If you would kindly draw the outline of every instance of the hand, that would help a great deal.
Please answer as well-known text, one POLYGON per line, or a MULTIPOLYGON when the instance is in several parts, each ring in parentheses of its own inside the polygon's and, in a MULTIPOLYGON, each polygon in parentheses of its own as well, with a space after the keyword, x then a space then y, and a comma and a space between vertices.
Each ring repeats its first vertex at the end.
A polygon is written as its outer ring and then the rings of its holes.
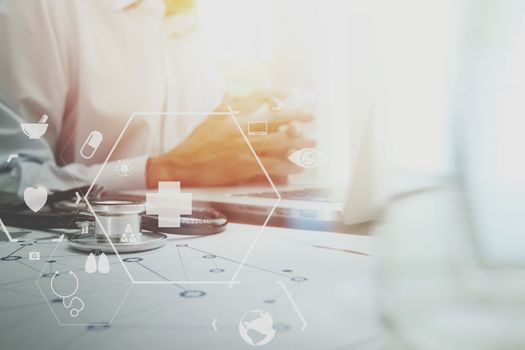
MULTIPOLYGON (((149 158, 146 173, 147 188, 156 188, 159 181, 179 181, 186 186, 219 186, 236 185, 249 182, 261 177, 263 172, 235 122, 230 115, 219 116, 211 115, 195 128, 187 138, 172 150, 159 156, 149 158)), ((268 120, 268 135, 249 138, 250 143, 272 179, 281 180, 290 174, 299 173, 302 169, 286 159, 292 150, 315 146, 315 142, 302 136, 296 124, 312 121, 313 115, 298 111, 293 112, 273 111, 256 120, 268 120)), ((227 96, 215 112, 229 112, 229 107, 238 112, 236 116, 241 128, 247 133, 247 127, 250 116, 264 104, 273 104, 276 98, 283 99, 284 94, 274 91, 255 92, 247 97, 233 97, 227 96)))

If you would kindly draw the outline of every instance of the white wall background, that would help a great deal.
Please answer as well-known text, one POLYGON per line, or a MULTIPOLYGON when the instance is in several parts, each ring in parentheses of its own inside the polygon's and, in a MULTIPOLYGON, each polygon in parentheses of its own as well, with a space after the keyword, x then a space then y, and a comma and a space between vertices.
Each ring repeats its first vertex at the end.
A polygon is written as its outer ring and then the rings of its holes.
POLYGON ((380 116, 381 136, 380 152, 384 171, 426 173, 449 167, 449 157, 446 145, 448 102, 451 75, 456 50, 458 2, 453 0, 429 1, 413 0, 222 0, 197 0, 200 24, 213 57, 228 88, 236 93, 245 93, 253 89, 272 86, 292 89, 302 105, 315 111, 318 119, 313 130, 326 163, 317 172, 306 174, 327 181, 343 182, 347 178, 357 145, 365 117, 369 114, 373 103, 374 114, 380 116))

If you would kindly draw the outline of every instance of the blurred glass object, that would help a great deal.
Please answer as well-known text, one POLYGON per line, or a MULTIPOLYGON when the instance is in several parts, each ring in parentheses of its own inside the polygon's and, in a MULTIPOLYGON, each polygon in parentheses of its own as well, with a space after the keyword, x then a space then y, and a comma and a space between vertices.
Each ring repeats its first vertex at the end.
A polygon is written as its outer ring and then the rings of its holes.
POLYGON ((457 142, 460 147, 459 160, 472 214, 472 221, 482 257, 490 265, 525 265, 525 259, 525 117, 525 3, 521 1, 504 1, 500 3, 481 1, 473 8, 472 13, 477 15, 472 20, 466 35, 466 46, 468 50, 463 59, 464 100, 458 102, 459 132, 457 142))
POLYGON ((399 193, 391 200, 374 232, 380 239, 376 269, 378 293, 385 328, 392 341, 391 349, 441 349, 478 350, 525 349, 525 207, 525 163, 524 159, 525 101, 525 2, 509 0, 503 1, 461 1, 458 31, 459 45, 456 68, 446 73, 452 78, 449 90, 450 148, 455 165, 455 175, 440 186, 406 193, 399 193))

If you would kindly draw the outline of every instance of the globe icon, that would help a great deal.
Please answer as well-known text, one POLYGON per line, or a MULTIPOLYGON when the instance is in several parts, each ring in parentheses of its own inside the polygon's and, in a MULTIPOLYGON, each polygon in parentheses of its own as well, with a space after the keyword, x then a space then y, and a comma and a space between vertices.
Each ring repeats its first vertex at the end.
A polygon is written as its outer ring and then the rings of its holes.
POLYGON ((247 343, 254 346, 261 346, 270 342, 275 335, 275 330, 273 326, 273 320, 270 314, 263 310, 251 310, 242 317, 239 323, 239 332, 243 340, 247 343))

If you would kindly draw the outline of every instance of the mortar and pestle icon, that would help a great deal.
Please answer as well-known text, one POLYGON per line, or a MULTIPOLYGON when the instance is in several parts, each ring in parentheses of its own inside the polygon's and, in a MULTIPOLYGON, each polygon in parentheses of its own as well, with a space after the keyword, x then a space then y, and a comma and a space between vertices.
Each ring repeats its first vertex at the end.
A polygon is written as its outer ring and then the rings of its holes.
POLYGON ((47 121, 49 117, 45 114, 44 114, 37 123, 24 123, 20 124, 23 131, 25 135, 26 135, 31 139, 37 139, 41 137, 46 131, 48 127, 47 121))

